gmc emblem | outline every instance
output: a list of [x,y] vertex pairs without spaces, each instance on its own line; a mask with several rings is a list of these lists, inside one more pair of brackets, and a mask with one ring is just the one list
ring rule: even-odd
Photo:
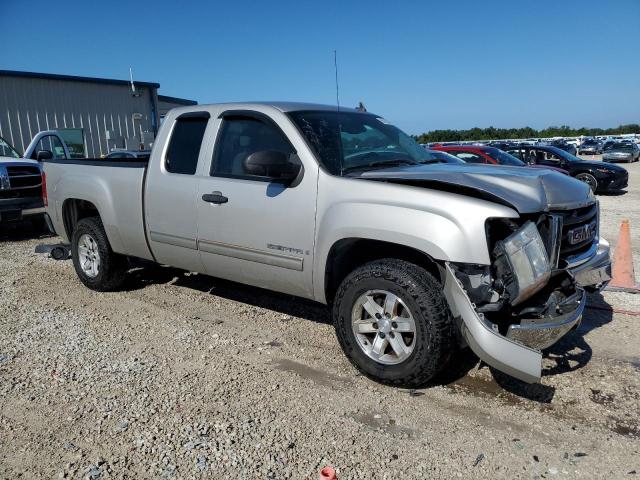
[[597,222],[594,220],[588,224],[578,227],[568,231],[567,235],[567,239],[569,244],[573,245],[584,242],[584,241],[591,240],[595,237],[597,228]]

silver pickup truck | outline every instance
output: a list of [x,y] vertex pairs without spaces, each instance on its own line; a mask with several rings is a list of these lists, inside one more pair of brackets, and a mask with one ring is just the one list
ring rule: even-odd
[[340,346],[357,369],[377,381],[393,385],[422,386],[451,363],[460,347],[470,347],[485,363],[527,382],[540,380],[542,352],[579,323],[586,303],[585,290],[601,289],[610,279],[609,245],[598,236],[598,205],[588,186],[570,177],[537,168],[445,164],[407,135],[375,114],[321,105],[285,103],[250,103],[193,106],[171,110],[161,127],[148,162],[124,160],[45,160],[49,216],[56,233],[70,244],[76,273],[86,286],[97,291],[115,290],[123,283],[131,256],[314,300],[330,306]]

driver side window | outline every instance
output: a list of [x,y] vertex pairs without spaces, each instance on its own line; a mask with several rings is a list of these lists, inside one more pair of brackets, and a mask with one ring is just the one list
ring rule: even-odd
[[222,121],[216,142],[210,175],[217,176],[265,180],[271,179],[267,176],[258,176],[249,172],[246,162],[248,157],[257,152],[280,152],[288,157],[296,152],[282,131],[270,122],[247,116],[225,116]]
[[64,148],[60,140],[57,136],[53,135],[46,135],[39,140],[37,144],[31,155],[31,159],[37,160],[37,154],[39,150],[51,151],[53,159],[67,159]]

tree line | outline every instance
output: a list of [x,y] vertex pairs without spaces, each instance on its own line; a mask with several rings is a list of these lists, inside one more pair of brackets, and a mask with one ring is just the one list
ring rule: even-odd
[[600,128],[584,128],[575,129],[568,126],[554,126],[539,130],[529,127],[504,129],[492,127],[484,128],[473,128],[465,130],[435,130],[418,135],[413,137],[420,143],[463,141],[500,139],[517,139],[563,137],[592,136],[605,135],[615,135],[635,133],[640,133],[640,124],[629,124],[611,128],[604,129]]

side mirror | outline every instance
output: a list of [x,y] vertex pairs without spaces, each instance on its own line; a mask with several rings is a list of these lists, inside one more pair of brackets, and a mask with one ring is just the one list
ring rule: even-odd
[[38,150],[36,156],[37,161],[49,160],[53,158],[53,155],[51,151],[47,150]]
[[[302,167],[301,162],[293,163],[290,158],[290,155],[280,151],[265,150],[252,153],[245,160],[243,166],[245,173],[258,176],[269,177],[278,182],[290,185],[299,177]],[[296,154],[291,156],[297,158]]]

